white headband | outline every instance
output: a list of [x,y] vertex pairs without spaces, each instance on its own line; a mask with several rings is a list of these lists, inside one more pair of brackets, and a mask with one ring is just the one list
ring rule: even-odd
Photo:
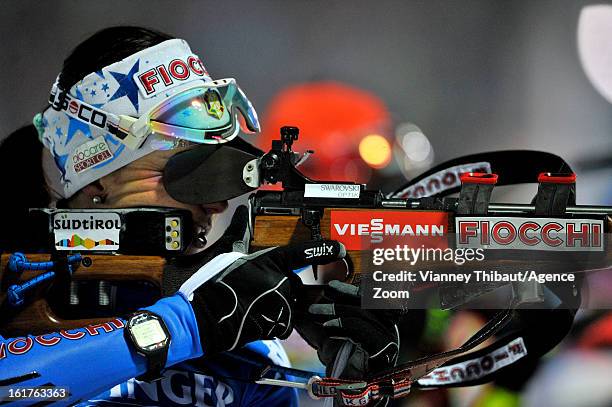
[[171,39],[141,51],[86,76],[69,90],[65,108],[72,113],[77,113],[81,120],[71,117],[61,110],[49,108],[41,115],[35,116],[35,124],[39,131],[41,140],[50,154],[43,158],[43,167],[48,185],[59,197],[68,198],[85,186],[151,152],[160,149],[156,137],[149,137],[140,148],[132,151],[100,126],[101,116],[96,114],[95,108],[117,115],[139,116],[163,99],[168,98],[199,81],[207,82],[211,80],[201,60],[193,54],[188,44],[182,39]]

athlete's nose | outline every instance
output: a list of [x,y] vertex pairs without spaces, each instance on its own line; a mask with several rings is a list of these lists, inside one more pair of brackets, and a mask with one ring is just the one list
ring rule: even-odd
[[227,200],[225,201],[220,201],[218,202],[201,205],[201,207],[205,209],[206,211],[214,214],[219,213],[221,213],[227,209],[228,205],[228,201]]

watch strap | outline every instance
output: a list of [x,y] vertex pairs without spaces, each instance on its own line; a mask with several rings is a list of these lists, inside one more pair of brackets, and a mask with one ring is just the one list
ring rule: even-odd
[[140,381],[151,382],[161,379],[162,375],[162,370],[164,369],[167,359],[168,350],[165,348],[150,354],[146,357],[147,361],[147,371],[143,374],[135,378]]

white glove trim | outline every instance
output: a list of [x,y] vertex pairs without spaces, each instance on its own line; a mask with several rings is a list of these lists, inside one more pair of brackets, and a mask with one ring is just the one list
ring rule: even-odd
[[[385,350],[392,345],[396,347],[396,351],[393,362],[394,362],[398,355],[399,349],[400,341],[398,328],[396,323],[394,326],[396,332],[397,342],[391,342],[389,343],[375,354],[370,356],[370,359],[375,357],[382,353]],[[391,362],[393,361],[389,361],[387,362]]]
[[242,319],[239,330],[234,343],[228,351],[232,351],[237,345],[241,336],[242,331],[247,317],[251,309],[256,302],[264,296],[272,292],[275,292],[286,302],[289,313],[289,321],[291,321],[291,308],[286,298],[280,293],[276,289],[285,282],[289,278],[284,277],[277,285],[261,294],[253,300],[245,312]]
[[232,315],[233,315],[237,308],[238,302],[237,294],[236,293],[233,289],[232,287],[231,287],[223,281],[219,281],[219,283],[224,285],[225,286],[232,292],[234,299],[234,306],[231,312],[228,314],[219,319],[218,323],[220,323],[224,320],[228,318]]
[[228,253],[224,253],[217,256],[203,266],[180,286],[179,292],[183,293],[188,300],[192,302],[194,291],[221,272],[238,259],[246,255],[244,253],[236,252],[232,252]]

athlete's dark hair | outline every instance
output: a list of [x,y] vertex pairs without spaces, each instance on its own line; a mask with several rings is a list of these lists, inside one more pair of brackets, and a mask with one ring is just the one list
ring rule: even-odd
[[104,29],[96,33],[76,46],[70,55],[65,59],[59,81],[60,88],[69,89],[77,82],[87,75],[115,62],[119,61],[137,52],[173,38],[170,35],[146,28],[126,26],[119,26]]
[[[19,244],[27,241],[28,234],[34,232],[25,230],[27,209],[34,207],[47,207],[50,201],[45,185],[41,161],[43,147],[35,127],[29,124],[11,133],[0,146],[0,174],[2,193],[0,201],[0,210],[4,218],[0,230],[0,250],[20,249]],[[173,37],[167,34],[141,27],[119,26],[100,30],[76,46],[65,60],[59,79],[59,85],[64,89],[69,89],[77,82],[87,75],[115,62],[119,61],[139,51],[158,44]],[[27,161],[22,157],[26,154],[30,157]]]

